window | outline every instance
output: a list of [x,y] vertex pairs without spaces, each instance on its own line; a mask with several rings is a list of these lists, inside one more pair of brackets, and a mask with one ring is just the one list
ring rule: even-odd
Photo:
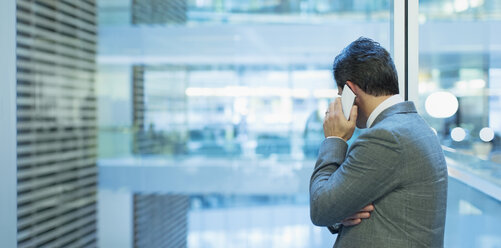
[[[190,1],[153,1],[99,2],[99,38],[98,71],[100,196],[99,201],[102,220],[100,242],[112,242],[106,224],[116,213],[117,205],[128,204],[133,217],[115,218],[129,223],[135,244],[155,244],[150,242],[186,242],[187,247],[237,247],[244,243],[248,247],[323,247],[332,245],[332,236],[328,231],[313,226],[309,220],[308,183],[319,145],[323,138],[322,119],[329,100],[337,94],[331,70],[334,56],[350,42],[361,36],[371,37],[391,51],[390,1]],[[170,220],[179,223],[179,228],[167,235],[156,235],[166,228],[154,219]],[[168,205],[176,199],[186,205]]]
[[[501,243],[498,233],[491,231],[500,227],[496,225],[501,218],[497,211],[501,206],[501,174],[499,169],[501,165],[500,119],[501,113],[501,54],[499,48],[501,44],[497,30],[501,27],[501,4],[497,1],[478,1],[445,0],[441,1],[420,1],[419,86],[418,110],[435,130],[444,146],[449,168],[449,194],[445,246],[454,247],[465,247],[497,245]],[[467,231],[462,228],[470,225],[475,222],[478,227],[490,226]]]

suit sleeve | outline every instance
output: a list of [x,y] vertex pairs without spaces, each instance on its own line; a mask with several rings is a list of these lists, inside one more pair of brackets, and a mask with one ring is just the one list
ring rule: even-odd
[[396,137],[389,130],[372,130],[360,136],[353,144],[350,150],[346,156],[347,145],[344,141],[337,139],[325,139],[321,145],[318,159],[310,183],[310,216],[313,224],[320,226],[329,226],[339,222],[357,212],[365,206],[390,192],[398,186],[399,180],[396,174],[397,167],[401,162],[401,154],[402,150]]

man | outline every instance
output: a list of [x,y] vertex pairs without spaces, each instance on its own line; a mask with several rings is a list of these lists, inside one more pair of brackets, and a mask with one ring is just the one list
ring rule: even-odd
[[[348,46],[335,58],[333,69],[335,80],[340,94],[346,83],[355,94],[356,99],[348,120],[344,117],[339,97],[329,106],[324,122],[324,132],[325,138],[320,147],[318,157],[310,184],[310,213],[313,224],[320,226],[338,226],[342,222],[334,247],[442,247],[445,221],[447,190],[447,170],[443,152],[436,135],[423,119],[419,116],[412,102],[403,102],[400,97],[396,70],[389,53],[376,42],[367,38],[360,38]],[[349,148],[346,143],[352,136],[355,126],[366,129],[353,143]]]

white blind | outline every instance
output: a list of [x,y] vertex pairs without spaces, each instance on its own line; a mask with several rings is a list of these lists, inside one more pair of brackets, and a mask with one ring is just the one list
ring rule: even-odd
[[84,247],[96,245],[96,191],[97,179],[96,156],[96,100],[94,83],[96,66],[95,62],[97,29],[96,24],[96,6],[94,1],[72,1],[68,0],[40,1],[17,0],[17,90],[18,196],[18,247]]

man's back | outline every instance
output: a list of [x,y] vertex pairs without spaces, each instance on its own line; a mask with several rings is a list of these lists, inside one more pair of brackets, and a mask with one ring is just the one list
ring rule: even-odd
[[[374,191],[383,189],[387,192],[364,192],[368,194],[381,195],[373,201],[375,209],[370,218],[355,226],[342,228],[338,236],[335,247],[442,247],[445,219],[447,192],[447,170],[442,150],[435,134],[420,116],[416,112],[413,104],[409,102],[403,102],[383,111],[371,127],[355,141],[348,152],[347,159],[348,163],[361,160],[366,161],[383,161],[388,160],[388,165],[394,167],[392,171],[387,173],[384,181],[379,181],[375,178],[366,178],[368,184],[373,185]],[[367,149],[357,149],[361,146],[366,146],[375,140],[382,145],[365,147]],[[399,156],[392,156],[387,154],[393,154],[397,149]],[[378,185],[380,182],[392,185]],[[364,151],[364,155],[357,151]],[[377,170],[381,168],[371,168]]]
[[[310,182],[310,216],[312,223],[318,226],[330,226],[341,223],[343,224],[334,247],[443,247],[447,194],[447,169],[442,149],[435,133],[418,114],[412,102],[402,102],[396,69],[388,51],[375,41],[361,37],[348,45],[334,59],[333,72],[340,96],[347,86],[356,96],[349,118],[345,117],[340,98],[330,104],[325,116],[323,128],[325,138],[320,146],[318,158]],[[369,129],[359,136],[349,148],[347,142],[353,135],[355,127]]]

